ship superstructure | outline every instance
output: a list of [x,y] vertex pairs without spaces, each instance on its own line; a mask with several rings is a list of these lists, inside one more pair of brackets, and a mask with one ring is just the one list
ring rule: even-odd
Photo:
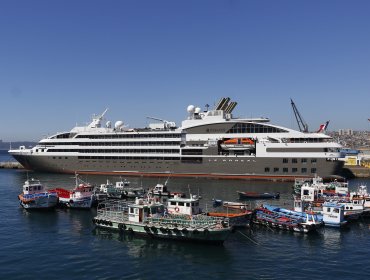
[[229,178],[256,178],[293,179],[297,177],[312,177],[316,175],[324,177],[340,173],[344,161],[339,160],[341,146],[330,137],[322,133],[307,133],[271,124],[268,118],[235,118],[232,113],[237,104],[228,98],[222,98],[212,110],[203,111],[198,107],[191,105],[187,107],[188,118],[178,128],[174,122],[153,118],[159,121],[141,129],[129,129],[119,120],[113,125],[109,122],[102,126],[105,113],[94,117],[89,125],[75,128],[68,132],[59,133],[41,140],[36,146],[30,149],[23,147],[8,152],[26,168],[37,171],[68,173],[80,173],[157,176],[187,176]]

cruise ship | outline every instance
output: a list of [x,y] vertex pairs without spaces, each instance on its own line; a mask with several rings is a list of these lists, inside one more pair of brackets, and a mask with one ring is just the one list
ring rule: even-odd
[[340,174],[343,164],[339,150],[342,146],[323,133],[307,133],[271,124],[269,118],[235,118],[232,113],[238,103],[222,97],[214,108],[203,111],[198,107],[190,105],[186,108],[188,116],[178,128],[174,122],[148,117],[156,121],[143,128],[129,129],[121,120],[112,125],[111,121],[105,122],[104,117],[107,110],[102,114],[93,116],[92,120],[87,126],[76,126],[70,132],[58,133],[43,139],[33,148],[19,147],[8,152],[27,169],[44,172],[94,174],[116,175],[202,177],[229,179],[258,179],[293,180],[298,177],[312,177],[316,175],[325,178]]

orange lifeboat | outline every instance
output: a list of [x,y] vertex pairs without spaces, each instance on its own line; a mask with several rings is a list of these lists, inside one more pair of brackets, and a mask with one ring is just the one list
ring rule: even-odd
[[221,147],[225,149],[250,149],[254,147],[254,142],[252,139],[248,138],[234,138],[226,140],[225,140],[221,143]]

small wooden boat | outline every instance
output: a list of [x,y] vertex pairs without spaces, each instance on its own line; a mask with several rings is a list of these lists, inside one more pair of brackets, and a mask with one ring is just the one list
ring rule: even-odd
[[270,193],[266,192],[265,193],[251,192],[247,192],[237,191],[237,192],[239,195],[239,199],[276,199],[280,198],[280,193],[278,192],[274,193]]
[[239,210],[243,210],[243,211],[247,209],[247,204],[240,202],[234,202],[228,201],[224,201],[222,205],[223,205],[223,207],[231,209]]
[[220,217],[228,219],[229,221],[230,226],[235,227],[244,227],[249,226],[252,213],[252,211],[248,210],[244,210],[246,211],[238,213],[234,213],[226,212],[228,213],[222,212],[207,212],[207,216],[216,217]]
[[49,209],[53,208],[57,205],[58,201],[58,196],[56,192],[51,190],[46,190],[39,180],[30,179],[32,180],[27,180],[23,186],[23,193],[18,195],[19,201],[22,207],[28,210],[35,209]]

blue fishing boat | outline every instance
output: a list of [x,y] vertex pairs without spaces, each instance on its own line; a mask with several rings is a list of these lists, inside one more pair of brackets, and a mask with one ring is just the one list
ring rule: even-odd
[[295,211],[290,211],[290,210],[274,206],[267,205],[265,204],[259,208],[255,209],[252,219],[253,223],[285,230],[306,233],[317,230],[318,228],[322,226],[322,221],[317,220],[315,215],[307,213],[295,213]]

